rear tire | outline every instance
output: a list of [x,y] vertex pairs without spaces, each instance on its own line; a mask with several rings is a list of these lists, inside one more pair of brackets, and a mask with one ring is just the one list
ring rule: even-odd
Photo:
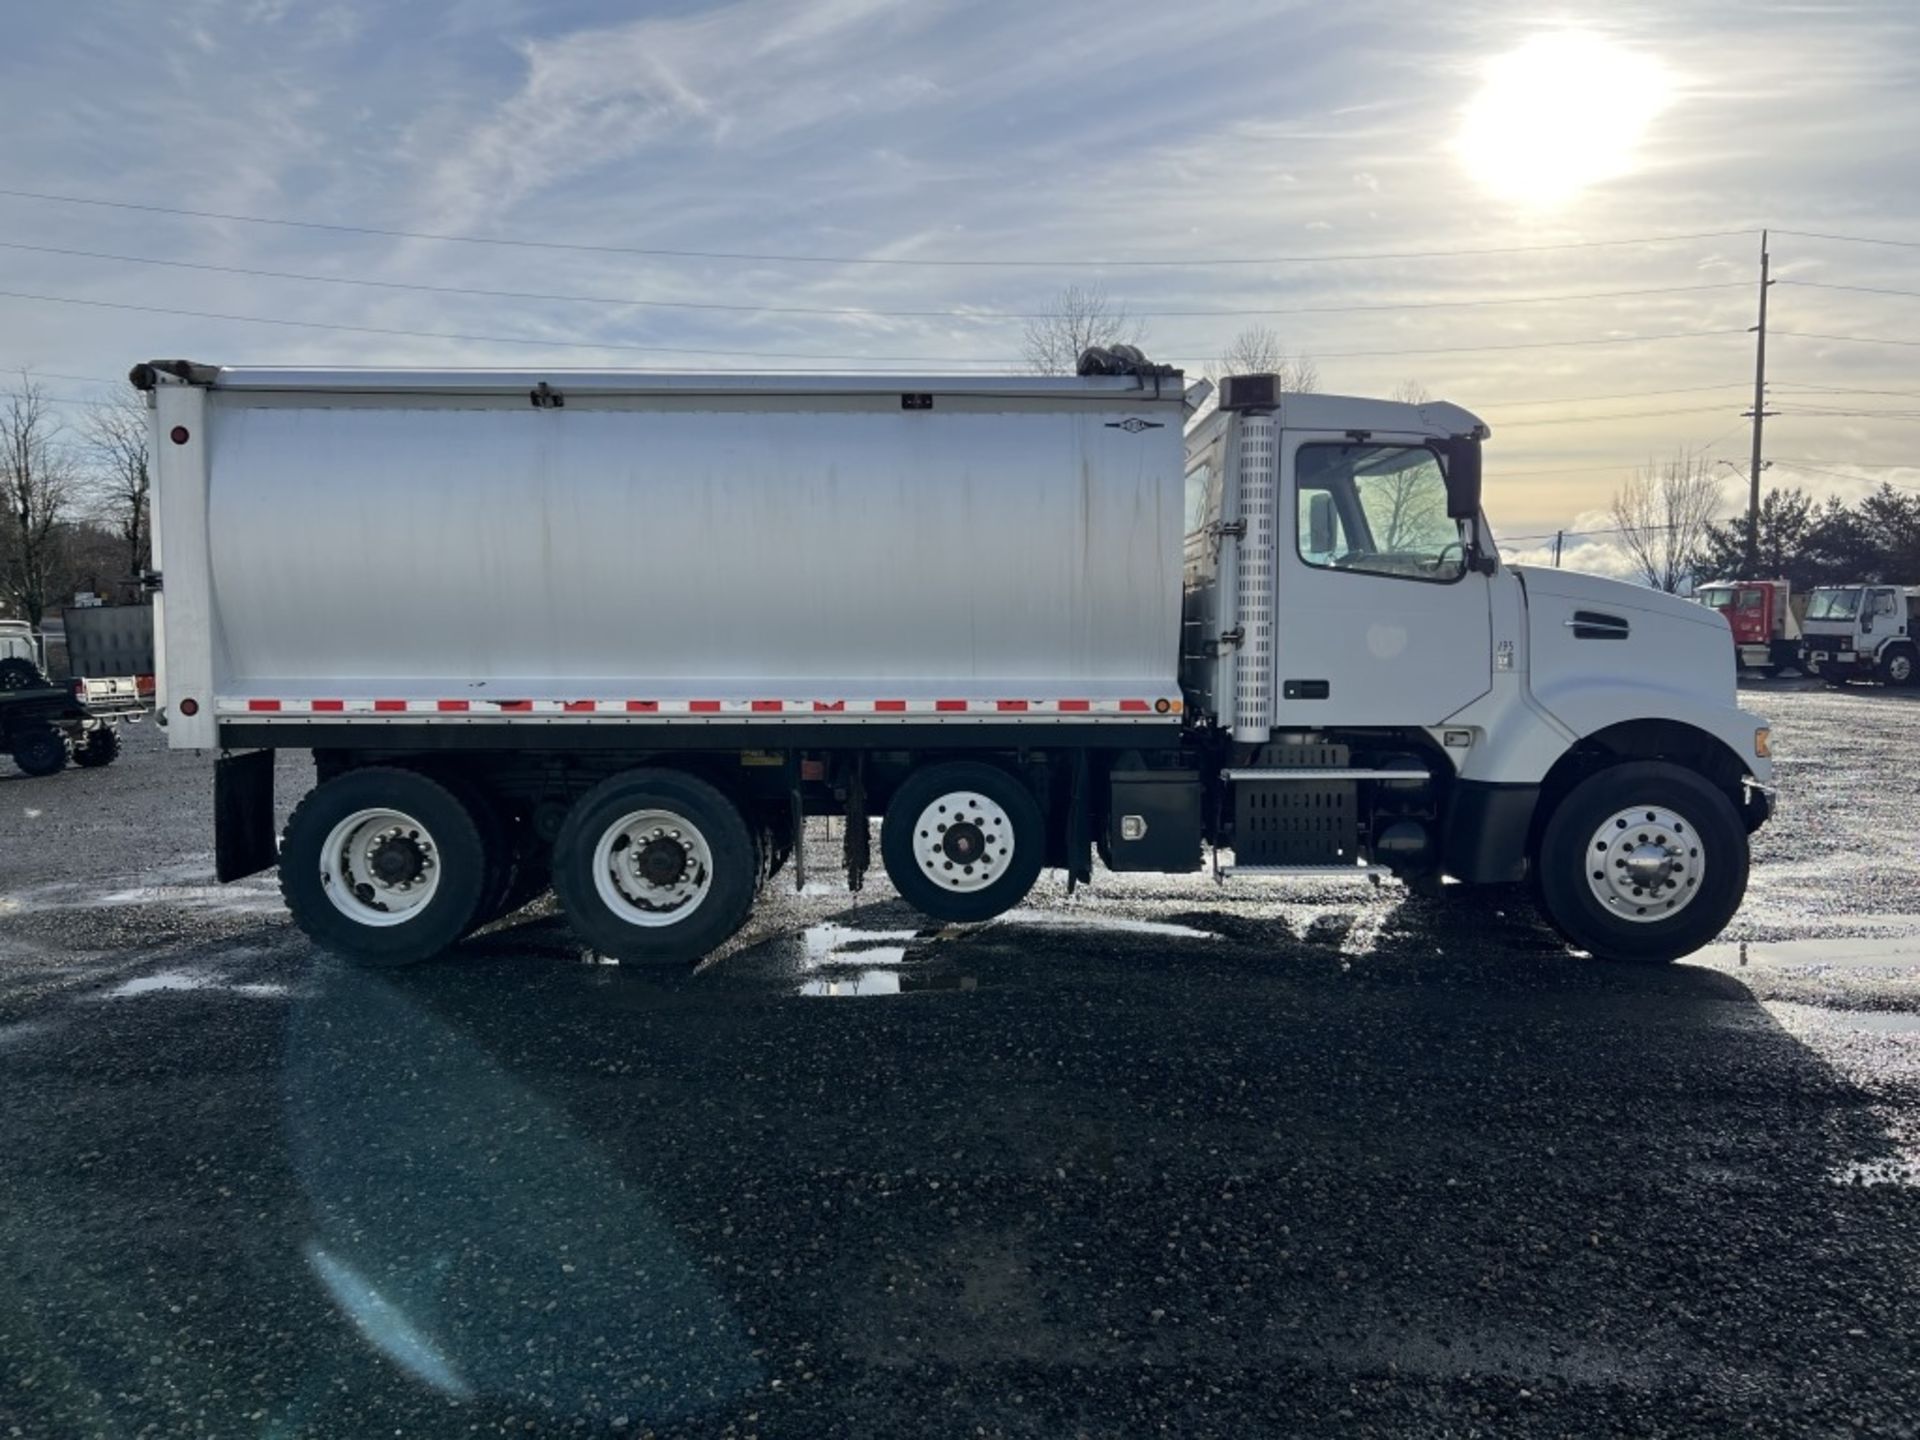
[[298,927],[320,946],[358,965],[386,968],[415,964],[444,952],[467,931],[479,906],[486,879],[486,857],[478,824],[460,799],[444,785],[411,770],[380,766],[350,771],[322,783],[302,800],[289,819],[283,839],[279,865],[282,895]]
[[109,724],[97,724],[84,732],[80,740],[73,748],[73,758],[76,764],[88,768],[102,768],[112,763],[120,754],[120,737],[116,728]]
[[754,840],[738,809],[714,787],[690,774],[643,767],[608,778],[574,803],[556,836],[552,856],[553,886],[576,934],[597,951],[631,965],[685,967],[718,948],[740,928],[752,907],[760,863]]
[[27,775],[38,778],[56,774],[67,765],[69,757],[67,739],[61,732],[49,725],[28,731],[16,739],[11,752],[14,762]]
[[1044,819],[1035,798],[1013,775],[980,762],[951,762],[932,765],[913,773],[889,800],[882,829],[882,857],[888,877],[905,900],[932,919],[958,923],[986,921],[1014,907],[1027,895],[1043,867],[1046,837]]
[[1749,860],[1747,830],[1728,797],[1698,773],[1665,761],[1626,761],[1590,775],[1563,798],[1547,821],[1537,855],[1538,892],[1548,917],[1568,941],[1602,959],[1663,963],[1689,954],[1720,934],[1744,896]]

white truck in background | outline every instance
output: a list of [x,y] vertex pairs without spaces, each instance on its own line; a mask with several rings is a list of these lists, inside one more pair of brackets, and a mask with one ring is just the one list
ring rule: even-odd
[[1811,594],[1803,626],[1802,669],[1837,685],[1856,678],[1874,678],[1888,685],[1911,686],[1920,674],[1920,587],[1875,584],[1817,587]]
[[[732,936],[813,815],[846,816],[844,866],[855,888],[868,868],[868,816],[882,816],[881,860],[902,897],[938,921],[981,921],[1018,904],[1044,866],[1090,882],[1096,850],[1110,870],[1250,876],[1399,876],[1415,888],[1531,881],[1545,913],[1574,944],[1604,957],[1671,960],[1714,938],[1742,900],[1750,834],[1770,814],[1768,727],[1738,707],[1725,621],[1703,607],[1616,582],[1503,562],[1480,508],[1482,424],[1460,407],[1281,393],[1273,376],[1229,377],[1213,415],[1193,425],[1181,374],[1118,350],[1089,352],[1077,377],[714,376],[589,372],[251,369],[152,361],[131,374],[152,405],[161,701],[172,746],[224,751],[216,769],[216,867],[226,881],[276,865],[292,916],[320,944],[368,964],[421,961],[551,884],[583,941],[626,962],[686,965]],[[318,779],[274,845],[273,750],[311,747]]]

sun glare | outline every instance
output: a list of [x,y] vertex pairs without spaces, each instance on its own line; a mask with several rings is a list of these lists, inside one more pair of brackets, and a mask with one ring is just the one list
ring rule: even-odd
[[1482,87],[1467,107],[1455,146],[1466,168],[1495,195],[1533,209],[1563,204],[1588,187],[1632,170],[1637,146],[1650,123],[1671,100],[1672,80],[1662,63],[1588,33],[1566,32],[1539,36],[1487,64]]

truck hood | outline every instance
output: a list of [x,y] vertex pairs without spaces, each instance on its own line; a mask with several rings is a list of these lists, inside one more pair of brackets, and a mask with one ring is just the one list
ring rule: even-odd
[[1718,738],[1749,773],[1764,781],[1772,774],[1766,758],[1755,754],[1755,733],[1764,721],[1739,709],[1731,632],[1725,616],[1715,609],[1631,584],[1563,570],[1515,567],[1525,592],[1527,615],[1526,683],[1535,701],[1577,736],[1592,735],[1619,723],[1650,720],[1677,722]]
[[1612,611],[1626,609],[1707,627],[1723,635],[1729,633],[1725,614],[1708,606],[1643,586],[1569,570],[1514,565],[1530,596],[1553,597],[1582,606],[1591,606]]

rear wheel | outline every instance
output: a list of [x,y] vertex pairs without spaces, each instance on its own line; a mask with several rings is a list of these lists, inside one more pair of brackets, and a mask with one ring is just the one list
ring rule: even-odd
[[73,748],[73,759],[78,765],[89,768],[99,768],[111,764],[120,754],[120,737],[116,728],[109,724],[97,723],[84,732],[80,740]]
[[1017,905],[1027,895],[1042,868],[1045,848],[1044,818],[1034,797],[1014,776],[977,761],[934,764],[911,775],[889,801],[882,830],[882,856],[888,876],[904,899],[931,918],[953,923],[987,920]]
[[599,952],[639,965],[681,966],[704,957],[736,932],[751,909],[760,865],[753,838],[737,808],[712,785],[671,769],[636,769],[606,779],[570,809],[555,840],[552,858],[553,886],[575,932]]
[[282,843],[280,870],[282,894],[295,921],[314,942],[358,964],[386,967],[413,964],[443,952],[469,928],[486,886],[486,857],[479,827],[461,799],[446,787],[416,772],[390,767],[367,767],[326,780],[306,797],[290,817]]
[[1728,797],[1696,772],[1663,761],[1628,761],[1588,776],[1558,803],[1541,837],[1537,868],[1539,895],[1551,921],[1572,944],[1605,959],[1663,962],[1691,953],[1718,935],[1741,903],[1748,873],[1747,832]]
[[67,765],[69,756],[67,740],[59,731],[49,725],[30,730],[15,739],[11,754],[17,766],[29,776],[42,777],[57,773]]

